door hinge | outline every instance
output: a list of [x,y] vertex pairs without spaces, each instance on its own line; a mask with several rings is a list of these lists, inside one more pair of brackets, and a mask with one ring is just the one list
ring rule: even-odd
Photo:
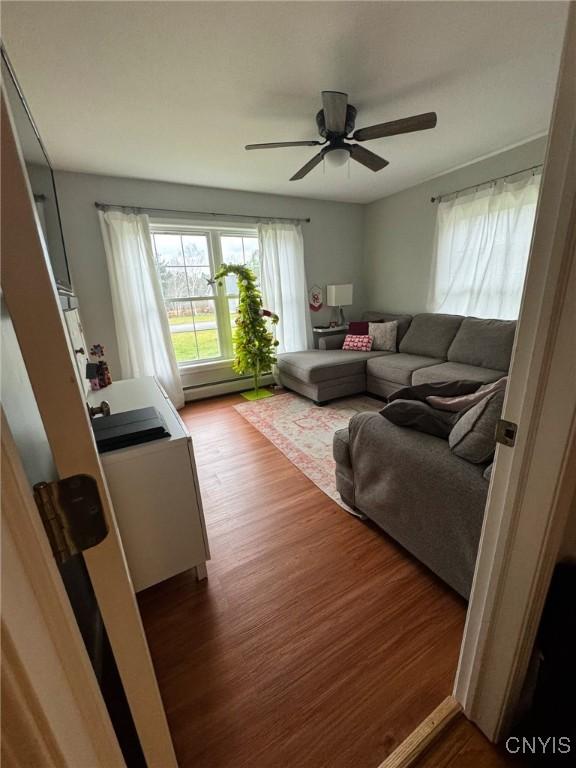
[[515,443],[517,431],[517,425],[516,423],[500,419],[497,424],[495,437],[497,442],[508,447],[513,447]]
[[108,529],[96,481],[91,476],[79,474],[51,483],[41,482],[34,485],[34,497],[55,558],[61,564],[73,556],[100,543],[107,535]]

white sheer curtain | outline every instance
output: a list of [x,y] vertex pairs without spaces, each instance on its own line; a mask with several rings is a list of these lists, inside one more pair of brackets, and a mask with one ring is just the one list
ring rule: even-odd
[[277,338],[279,342],[278,353],[302,350],[308,348],[307,329],[307,298],[304,259],[303,238],[300,225],[289,222],[272,222],[258,224],[259,245],[261,268],[261,284],[264,307],[278,314],[280,319],[276,328]]
[[493,318],[514,319],[518,316],[534,221],[541,174],[532,174],[519,180],[513,181],[503,179],[488,187],[482,187],[473,193],[455,197],[438,203],[435,251],[428,304],[432,311]]
[[122,378],[134,378],[155,375],[176,407],[184,406],[184,396],[179,372],[171,341],[170,331],[152,246],[148,216],[109,211],[99,213],[107,261],[121,366]]

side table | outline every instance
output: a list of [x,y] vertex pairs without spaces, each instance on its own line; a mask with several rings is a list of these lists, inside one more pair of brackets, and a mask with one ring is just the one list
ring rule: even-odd
[[325,326],[313,327],[314,348],[319,348],[319,339],[327,336],[341,334],[347,331],[349,325],[343,325],[339,326],[335,326],[331,327]]

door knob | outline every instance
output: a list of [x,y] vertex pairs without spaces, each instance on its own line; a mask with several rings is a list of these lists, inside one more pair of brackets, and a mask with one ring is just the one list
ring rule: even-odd
[[87,404],[89,415],[91,419],[98,415],[109,416],[111,412],[110,404],[105,400],[100,402],[100,406],[91,406]]

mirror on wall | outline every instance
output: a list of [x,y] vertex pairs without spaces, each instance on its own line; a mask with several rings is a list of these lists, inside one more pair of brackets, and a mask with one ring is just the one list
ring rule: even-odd
[[11,110],[18,138],[22,151],[40,222],[44,235],[56,284],[63,304],[65,308],[74,303],[70,276],[62,230],[60,216],[53,172],[45,150],[4,48],[2,46],[1,51],[2,85]]

